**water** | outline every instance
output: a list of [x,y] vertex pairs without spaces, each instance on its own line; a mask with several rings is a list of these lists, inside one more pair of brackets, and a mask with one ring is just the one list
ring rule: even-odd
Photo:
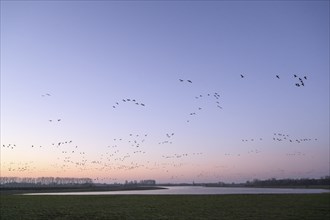
[[213,187],[191,186],[173,186],[169,187],[165,188],[167,189],[147,190],[118,191],[84,192],[67,192],[45,193],[30,193],[24,195],[211,195],[234,194],[302,194],[329,193],[330,191],[325,189],[305,189],[271,188],[258,188],[236,187]]

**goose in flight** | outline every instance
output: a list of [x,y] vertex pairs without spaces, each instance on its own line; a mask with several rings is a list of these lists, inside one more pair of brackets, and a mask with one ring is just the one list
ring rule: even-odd
[[51,94],[48,93],[40,95],[43,97],[47,96],[51,96]]

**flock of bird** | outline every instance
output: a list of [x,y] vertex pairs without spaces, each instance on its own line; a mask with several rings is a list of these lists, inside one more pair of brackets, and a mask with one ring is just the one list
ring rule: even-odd
[[[301,77],[296,74],[293,74],[293,78],[297,81],[293,84],[297,87],[304,87],[305,85],[305,81],[307,80],[307,76],[305,76]],[[274,76],[278,79],[281,79],[280,75],[276,75]],[[245,76],[241,74],[241,76],[240,74],[241,78],[245,78]]]
[[56,122],[60,122],[62,120],[60,119],[55,119],[57,120],[49,119],[49,122],[54,122],[52,121]]
[[[156,158],[151,158],[149,153],[150,149],[150,145],[156,145],[173,144],[173,139],[176,132],[170,132],[163,135],[166,136],[157,142],[150,142],[151,135],[144,133],[140,134],[136,133],[130,133],[121,137],[113,138],[111,142],[106,146],[97,148],[99,152],[90,152],[86,149],[81,149],[81,147],[70,140],[54,142],[47,145],[33,144],[29,146],[35,149],[44,149],[52,154],[56,155],[57,161],[51,162],[51,167],[56,169],[60,173],[72,170],[77,170],[82,173],[87,172],[91,173],[98,171],[105,173],[116,170],[123,171],[131,171],[136,169],[159,170],[168,173],[171,168],[178,168],[186,166],[192,166],[187,159],[193,157],[205,157],[205,153],[201,152],[190,152],[178,153],[181,150],[173,148],[172,151],[177,151],[177,153],[160,155]],[[223,109],[220,103],[220,96],[218,92],[210,92],[194,96],[198,106],[195,110],[189,113],[189,117],[195,116],[205,109],[204,103],[212,103],[217,109]],[[12,161],[13,162],[1,164],[10,172],[35,172],[37,168],[33,165],[33,161],[16,163]],[[273,133],[272,140],[278,142],[286,142],[299,144],[304,142],[317,141],[317,138],[294,138],[287,134],[281,133]],[[146,105],[136,99],[130,98],[126,98],[118,101],[112,106],[115,109],[124,104],[132,104],[135,106],[145,107]],[[259,154],[263,151],[254,147],[246,152],[234,153],[224,153],[224,157],[240,157],[246,155]],[[247,144],[260,142],[259,144],[269,140],[266,138],[258,137],[256,138],[244,138],[240,141]],[[304,87],[307,76],[301,77],[295,74],[293,78],[299,80],[294,84],[298,87]],[[15,144],[11,143],[2,145],[2,151],[11,150],[15,151],[18,147]],[[94,178],[95,181],[115,181],[119,179],[113,177],[101,177],[99,176]],[[296,151],[286,154],[286,156],[306,156],[306,154],[300,151]],[[180,83],[194,84],[190,79],[179,79]],[[61,122],[61,118],[49,119],[49,122]],[[171,179],[182,177],[184,175],[171,175]],[[47,93],[40,95],[43,97],[51,97],[51,93]],[[206,175],[202,172],[195,177],[200,177]],[[239,76],[243,79],[247,77],[242,74]],[[281,79],[280,75],[276,75],[276,79]],[[186,121],[190,122],[191,118]],[[156,140],[153,136],[152,140]]]
[[[144,107],[146,105],[143,103],[139,102],[135,99],[128,98],[126,99],[122,99],[122,104],[123,103],[128,103],[135,104],[135,105]],[[119,101],[118,101],[111,107],[116,108],[120,105],[121,102]]]
[[307,76],[304,76],[303,79],[300,77],[298,77],[295,73],[294,77],[297,78],[298,78],[299,82],[298,82],[294,85],[298,86],[296,87],[305,86],[304,80],[307,80]]
[[[206,107],[202,106],[201,106],[203,102],[201,102],[203,100],[204,100],[208,101],[207,105],[210,102],[214,103],[216,108],[220,109],[224,109],[222,108],[224,107],[220,106],[220,100],[219,102],[220,96],[217,92],[215,92],[213,93],[201,94],[195,97],[196,100],[201,101],[199,102],[199,107],[195,110],[197,111],[191,112],[190,111],[189,116],[194,116],[199,114]],[[190,122],[190,119],[188,119],[187,122]]]
[[179,79],[180,82],[185,82],[192,83],[192,81],[191,80],[187,80]]
[[[293,143],[294,142],[299,143],[311,141],[317,141],[317,138],[305,138],[307,137],[301,138],[292,137],[288,134],[278,133],[274,133],[272,139],[274,141],[280,142],[285,141]],[[262,138],[258,137],[260,138],[243,139],[240,140],[243,142],[250,142],[263,141],[263,138]]]
[[319,139],[315,138],[309,138],[311,137],[307,138],[306,137],[302,138],[294,138],[287,134],[278,133],[274,133],[273,138],[274,141],[283,142],[281,141],[286,141],[292,143],[294,142],[299,143],[312,141],[316,141]]
[[172,144],[173,142],[169,140],[174,136],[174,133],[170,133],[172,134],[166,134],[166,136],[167,140],[162,141],[158,142],[159,145],[164,144]]

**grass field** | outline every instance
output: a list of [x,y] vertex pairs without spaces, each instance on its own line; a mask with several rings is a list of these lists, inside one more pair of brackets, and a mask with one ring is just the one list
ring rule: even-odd
[[265,219],[269,220],[274,219],[304,219],[308,220],[317,219],[330,219],[330,194],[292,194],[270,195],[199,195],[195,196],[185,195],[135,195],[79,196],[35,196],[13,195],[0,195],[1,220],[28,219],[119,219],[215,219],[219,219],[223,220],[228,219]]

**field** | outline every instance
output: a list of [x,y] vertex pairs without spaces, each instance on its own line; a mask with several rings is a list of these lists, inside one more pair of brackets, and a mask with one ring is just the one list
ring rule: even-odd
[[265,195],[199,195],[195,196],[185,195],[137,195],[77,196],[35,196],[13,195],[0,195],[1,220],[26,219],[136,219],[219,219],[223,220],[230,219],[266,219],[271,220],[286,219],[330,219],[330,194],[295,194]]

